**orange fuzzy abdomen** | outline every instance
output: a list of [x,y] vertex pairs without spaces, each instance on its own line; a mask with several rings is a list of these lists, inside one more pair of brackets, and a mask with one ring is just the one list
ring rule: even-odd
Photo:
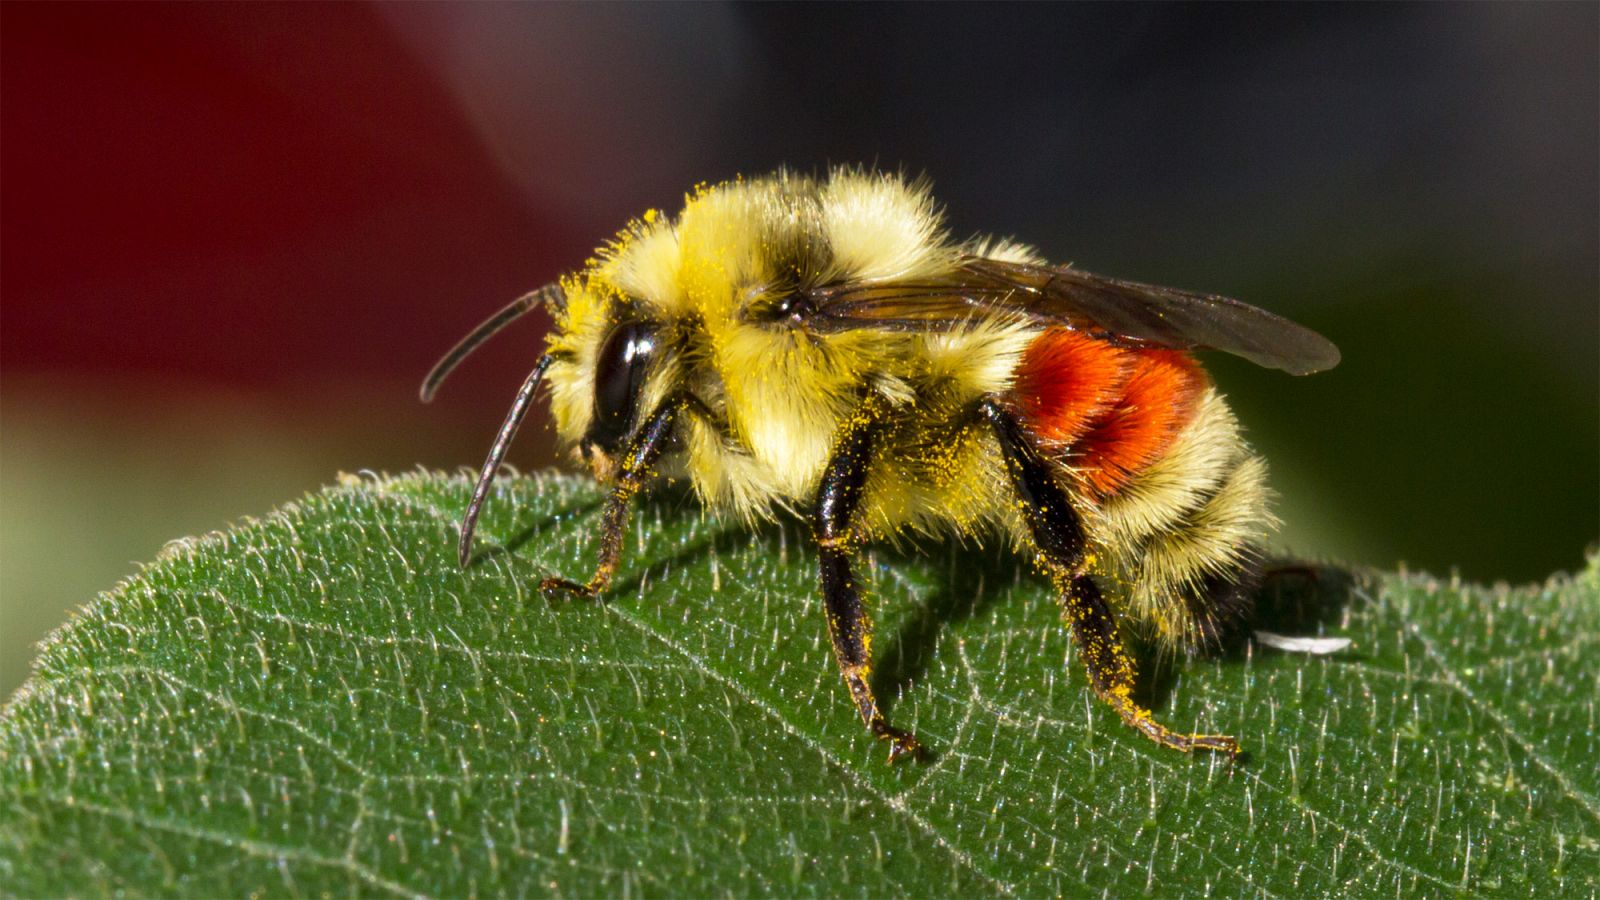
[[1119,347],[1065,328],[1045,331],[1031,343],[1017,371],[1011,398],[1033,433],[1047,445],[1047,453],[1067,464],[1085,491],[1100,497],[1114,494],[1161,456],[1188,422],[1207,380],[1204,372],[1188,354],[1174,350]]

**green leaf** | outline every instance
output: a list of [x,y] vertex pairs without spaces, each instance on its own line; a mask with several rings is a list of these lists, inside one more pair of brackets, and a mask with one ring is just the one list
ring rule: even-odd
[[1525,589],[1477,588],[1406,574],[1367,581],[1285,574],[1262,597],[1271,630],[1351,636],[1351,650],[1319,658],[1251,648],[1146,674],[1158,715],[1173,727],[1234,733],[1250,753],[1241,763],[1166,751],[1129,732],[1088,691],[1045,584],[1002,552],[939,546],[873,557],[864,569],[878,599],[877,682],[895,723],[915,729],[936,753],[930,763],[892,766],[856,719],[830,655],[809,546],[796,522],[752,531],[707,519],[678,494],[643,504],[630,527],[629,554],[606,602],[547,603],[532,587],[543,573],[588,574],[600,497],[590,482],[552,474],[498,482],[470,570],[454,565],[454,529],[469,488],[463,479],[420,475],[347,482],[231,532],[178,543],[58,632],[0,722],[0,885],[14,894],[580,894],[1068,894],[1145,892],[1242,895],[1469,893],[1570,896],[1600,892],[1600,569]]

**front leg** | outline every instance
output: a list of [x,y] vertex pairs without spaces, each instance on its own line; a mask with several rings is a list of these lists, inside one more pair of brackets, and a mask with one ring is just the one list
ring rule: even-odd
[[813,514],[814,535],[819,547],[820,582],[829,629],[838,666],[866,727],[879,739],[891,742],[890,762],[904,755],[923,756],[922,744],[910,733],[890,726],[879,709],[869,683],[872,623],[865,611],[849,559],[858,538],[850,522],[858,507],[871,462],[874,442],[882,427],[883,402],[871,395],[842,428],[823,476]]
[[998,439],[1012,486],[1044,568],[1061,588],[1064,617],[1086,666],[1092,688],[1129,725],[1161,745],[1188,752],[1199,748],[1239,756],[1238,743],[1229,736],[1175,733],[1156,721],[1151,712],[1134,703],[1135,667],[1121,641],[1114,616],[1088,571],[1091,561],[1080,519],[1066,494],[1016,419],[992,399],[981,406]]
[[669,398],[657,411],[629,436],[619,462],[618,473],[610,491],[603,514],[599,563],[593,576],[585,584],[552,576],[541,580],[540,589],[545,592],[569,592],[590,598],[606,588],[620,561],[630,501],[647,483],[654,466],[670,439],[674,422],[685,401],[680,398]]

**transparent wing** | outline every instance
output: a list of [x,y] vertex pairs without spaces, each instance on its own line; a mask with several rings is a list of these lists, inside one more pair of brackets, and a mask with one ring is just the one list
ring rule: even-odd
[[808,291],[806,327],[823,332],[868,328],[902,331],[945,330],[978,317],[1007,316],[1069,327],[1123,345],[1222,350],[1263,366],[1303,375],[1334,367],[1341,357],[1337,348],[1320,334],[1286,319],[1231,298],[1114,279],[1071,268],[1034,265],[964,257],[951,275],[917,281],[827,285]]

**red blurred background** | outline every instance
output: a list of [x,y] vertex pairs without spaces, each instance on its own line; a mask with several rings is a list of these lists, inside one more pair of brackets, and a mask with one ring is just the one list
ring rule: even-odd
[[[1600,223],[1597,123],[1600,17],[1594,5],[1443,7],[936,6],[95,4],[2,4],[0,21],[0,697],[20,680],[34,639],[172,539],[267,511],[350,470],[474,467],[536,351],[539,324],[521,325],[463,368],[431,408],[415,403],[415,384],[441,350],[503,301],[575,265],[632,213],[673,205],[693,183],[774,168],[860,161],[931,175],[957,232],[1011,233],[1096,271],[1235,294],[1304,321],[1340,342],[1347,361],[1336,373],[1300,382],[1221,359],[1215,369],[1273,464],[1291,546],[1377,565],[1463,566],[1470,577],[1526,579],[1575,564],[1600,529]],[[549,462],[548,433],[531,427],[513,456],[524,468]]]
[[[132,374],[242,388],[315,392],[331,378],[386,379],[415,373],[482,309],[587,252],[596,232],[561,223],[560,210],[541,209],[508,182],[446,89],[411,54],[372,6],[346,4],[315,7],[213,5],[7,6],[5,24],[4,363],[8,372],[65,371],[112,382]],[[552,142],[577,123],[546,122]]]

